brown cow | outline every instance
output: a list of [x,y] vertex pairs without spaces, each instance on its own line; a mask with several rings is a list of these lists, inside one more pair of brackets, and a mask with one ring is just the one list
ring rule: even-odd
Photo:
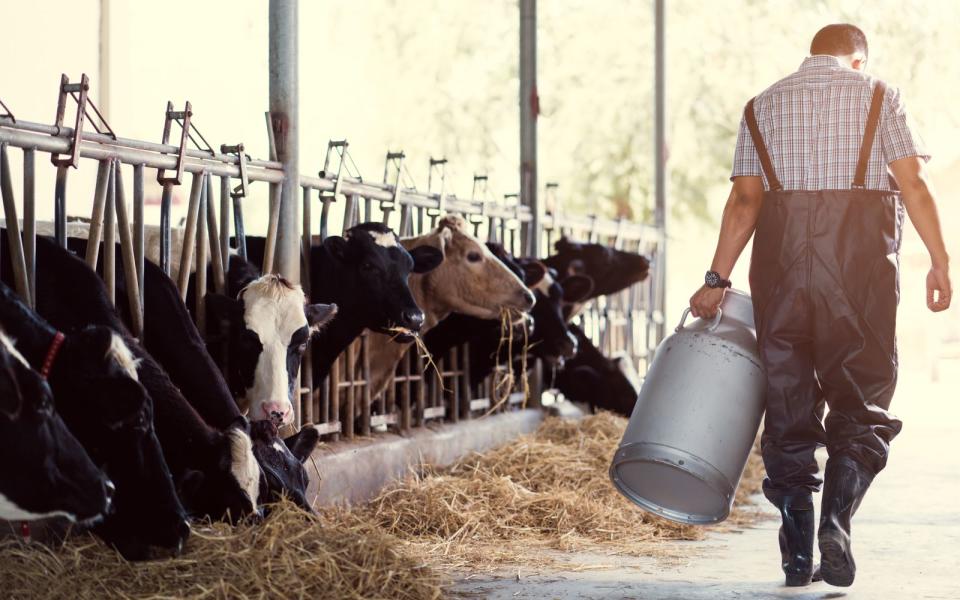
[[[503,309],[529,311],[535,303],[534,295],[515,274],[511,271],[480,241],[468,232],[466,223],[460,216],[448,215],[439,221],[437,229],[426,235],[400,240],[406,249],[427,245],[439,248],[445,256],[439,267],[425,274],[410,274],[409,285],[416,302],[424,314],[424,322],[419,334],[424,334],[452,312],[460,313],[484,319],[499,319]],[[384,391],[400,360],[408,348],[408,344],[390,343],[390,335],[371,333],[369,341],[371,394],[375,396]]]

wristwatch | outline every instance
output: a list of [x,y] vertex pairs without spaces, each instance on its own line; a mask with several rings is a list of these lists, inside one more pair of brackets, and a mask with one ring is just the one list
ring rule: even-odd
[[705,273],[705,285],[710,288],[729,288],[732,284],[730,280],[724,279],[715,271],[710,270]]

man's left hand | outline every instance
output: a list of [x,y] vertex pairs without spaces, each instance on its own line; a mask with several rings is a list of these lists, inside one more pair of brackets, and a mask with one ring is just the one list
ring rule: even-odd
[[711,318],[715,317],[725,294],[725,288],[713,288],[703,285],[690,299],[690,304],[691,312],[694,317],[705,318]]

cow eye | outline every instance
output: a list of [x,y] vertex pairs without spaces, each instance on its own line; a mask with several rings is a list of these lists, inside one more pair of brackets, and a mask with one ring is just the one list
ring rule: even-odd
[[480,252],[472,251],[467,254],[467,261],[475,263],[482,261],[482,256]]
[[370,271],[374,270],[374,265],[367,261],[363,261],[360,266],[361,270],[366,271]]

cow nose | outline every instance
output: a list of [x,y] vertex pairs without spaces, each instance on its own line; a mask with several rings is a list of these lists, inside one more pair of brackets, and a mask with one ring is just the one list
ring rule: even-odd
[[285,424],[286,419],[289,409],[287,405],[280,403],[273,402],[263,403],[262,409],[268,420],[272,421],[278,428]]
[[173,551],[174,556],[179,556],[182,552],[185,543],[191,532],[189,524],[185,520],[181,520],[177,526],[177,541]]
[[423,325],[424,319],[424,314],[418,309],[413,310],[406,310],[401,313],[401,325],[413,331],[419,331]]
[[523,310],[528,310],[532,309],[535,304],[536,300],[535,295],[528,289],[524,289],[520,291],[521,298],[520,303]]

